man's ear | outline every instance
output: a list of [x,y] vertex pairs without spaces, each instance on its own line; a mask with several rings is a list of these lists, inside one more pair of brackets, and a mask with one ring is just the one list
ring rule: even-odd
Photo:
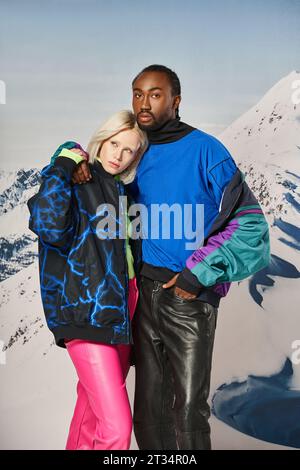
[[181,96],[179,95],[175,97],[173,102],[173,106],[175,110],[179,108],[179,105],[181,101]]

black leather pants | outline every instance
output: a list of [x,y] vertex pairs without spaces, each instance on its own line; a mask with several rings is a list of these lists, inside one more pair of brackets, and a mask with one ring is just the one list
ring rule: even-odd
[[140,286],[140,297],[133,321],[134,352],[136,372],[136,379],[134,403],[134,430],[139,449],[183,450],[211,449],[209,420],[210,410],[207,400],[209,393],[212,355],[217,315],[217,308],[197,299],[183,300],[174,293],[175,288],[163,289],[161,281],[154,281],[142,276]]

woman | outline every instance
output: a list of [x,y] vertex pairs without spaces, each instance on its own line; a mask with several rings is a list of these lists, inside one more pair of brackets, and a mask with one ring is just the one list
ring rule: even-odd
[[47,324],[54,335],[56,344],[67,349],[78,374],[77,400],[69,432],[66,449],[98,450],[111,449],[129,449],[132,429],[132,419],[125,381],[130,365],[130,354],[132,341],[131,322],[137,299],[137,290],[134,273],[133,257],[128,239],[128,220],[125,202],[125,185],[133,181],[137,166],[147,146],[146,134],[140,130],[132,113],[128,111],[121,111],[110,118],[93,136],[88,146],[91,179],[86,185],[72,184],[72,173],[87,155],[77,143],[67,142],[58,148],[51,160],[51,164],[42,170],[42,183],[38,193],[28,201],[30,216],[29,228],[39,236],[39,258],[41,293]]

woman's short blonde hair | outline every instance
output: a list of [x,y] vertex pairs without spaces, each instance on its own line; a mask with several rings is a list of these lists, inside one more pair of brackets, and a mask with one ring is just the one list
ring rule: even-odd
[[131,183],[135,177],[137,167],[148,145],[148,142],[146,133],[140,129],[137,123],[136,118],[132,112],[128,110],[121,110],[113,115],[100,126],[96,131],[91,138],[87,148],[87,151],[89,155],[89,162],[94,163],[95,159],[99,159],[102,145],[108,139],[122,131],[127,130],[134,130],[138,135],[140,139],[140,145],[136,157],[126,170],[119,174],[121,181],[125,184]]

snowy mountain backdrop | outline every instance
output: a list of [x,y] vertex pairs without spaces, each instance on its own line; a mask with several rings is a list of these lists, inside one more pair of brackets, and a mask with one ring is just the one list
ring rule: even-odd
[[[272,260],[269,267],[247,280],[233,285],[229,294],[220,307],[215,347],[211,389],[211,394],[214,398],[215,414],[211,420],[214,449],[281,448],[280,444],[289,445],[289,441],[266,434],[250,437],[238,431],[249,433],[238,424],[230,424],[222,407],[228,398],[216,390],[221,386],[244,383],[250,376],[269,377],[279,373],[289,360],[291,368],[287,389],[300,392],[300,366],[292,363],[292,342],[300,338],[299,294],[300,290],[300,217],[300,105],[292,102],[292,83],[300,79],[300,72],[293,72],[280,81],[252,108],[233,123],[218,137],[229,149],[261,204],[270,225]],[[28,449],[63,448],[75,401],[75,371],[65,351],[55,347],[52,337],[45,324],[39,290],[36,236],[29,231],[27,201],[38,189],[40,179],[39,168],[0,172],[0,204],[1,222],[0,343],[3,347],[0,364],[2,382],[0,412],[3,419],[0,449]],[[129,393],[132,401],[134,382],[134,371],[132,367],[128,380]]]

